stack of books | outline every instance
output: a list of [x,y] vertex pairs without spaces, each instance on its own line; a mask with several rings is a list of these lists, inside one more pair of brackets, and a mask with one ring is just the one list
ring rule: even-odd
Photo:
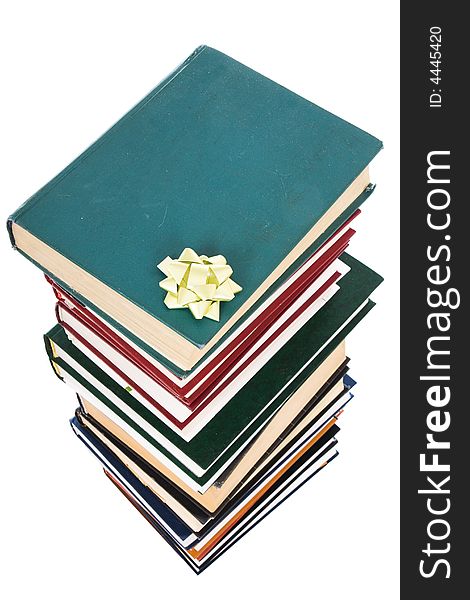
[[110,481],[196,572],[202,571],[269,513],[337,456],[338,416],[351,398],[354,381],[350,375],[344,339],[374,306],[369,297],[382,278],[346,253],[362,204],[373,191],[367,167],[382,145],[377,139],[217,51],[203,45],[94,144],[22,206],[7,222],[13,245],[43,271],[56,296],[56,324],[45,336],[47,353],[55,373],[76,392],[79,405],[70,424],[80,440],[96,455]]

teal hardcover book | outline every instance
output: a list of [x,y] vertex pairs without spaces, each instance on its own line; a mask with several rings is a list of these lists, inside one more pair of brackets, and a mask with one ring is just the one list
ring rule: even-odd
[[[187,371],[179,367],[149,345],[143,340],[135,335],[128,329],[124,327],[109,315],[105,313],[68,286],[62,282],[59,284],[67,291],[73,295],[83,304],[88,307],[93,311],[104,321],[113,327],[137,346],[179,377],[184,380],[192,371]],[[370,185],[359,196],[325,232],[282,274],[273,286],[273,291],[283,284],[295,271],[355,213],[374,191],[375,186]],[[243,324],[264,302],[265,298],[261,297],[238,321],[239,325]],[[218,347],[218,345],[210,349],[203,358],[194,365],[194,369],[203,364],[206,360],[210,360],[211,355],[215,353]]]
[[[202,487],[225,468],[234,454],[305,381],[323,362],[345,337],[373,306],[373,301],[366,302],[369,296],[382,280],[380,276],[351,256],[343,255],[343,260],[351,267],[351,271],[343,278],[340,290],[238,393],[191,441],[186,442],[162,422],[142,404],[71,344],[61,327],[55,326],[45,337],[47,350],[52,363],[68,373],[90,394],[106,406],[179,469]],[[171,444],[159,443],[133,419],[129,417],[130,411],[146,422]],[[170,444],[205,472],[197,475],[174,455],[178,452],[167,450]],[[70,359],[58,357],[53,346],[61,348],[83,371],[83,376],[69,364]],[[131,410],[121,410],[108,394],[102,393],[107,389]],[[98,390],[91,380],[98,381],[102,391]]]
[[[202,46],[104,135],[12,215],[8,223],[13,244],[36,264],[181,369],[190,370],[251,308],[279,278],[340,218],[369,185],[367,166],[382,146],[379,140],[214,49]],[[243,286],[243,292],[222,306],[220,321],[195,320],[188,310],[169,310],[164,304],[157,264],[168,255],[176,259],[185,246],[207,255],[224,254],[234,270],[234,279]]]

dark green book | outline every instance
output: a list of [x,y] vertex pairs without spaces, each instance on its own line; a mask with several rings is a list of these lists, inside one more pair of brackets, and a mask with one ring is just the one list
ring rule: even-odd
[[[204,45],[78,158],[24,204],[8,221],[13,244],[45,271],[180,368],[190,370],[250,310],[255,302],[335,223],[339,224],[353,202],[369,187],[367,166],[382,146],[377,139],[221,53]],[[170,310],[165,307],[156,264],[168,255],[176,259],[184,247],[192,247],[201,254],[225,254],[243,291],[222,307],[220,323],[206,319],[197,322],[187,310]]]
[[[81,386],[83,395],[95,398],[115,415],[159,454],[172,463],[178,471],[202,488],[214,480],[230,463],[234,456],[324,361],[373,306],[368,297],[381,281],[381,277],[364,265],[347,255],[343,255],[343,260],[351,267],[351,271],[342,279],[340,289],[335,295],[250,381],[190,442],[185,442],[174,432],[166,426],[151,412],[71,344],[61,327],[55,326],[46,336],[46,345],[51,361]],[[146,422],[167,442],[157,441],[138,422],[138,418]],[[64,350],[69,359],[57,358],[57,347]],[[118,403],[127,407],[126,411],[119,408]],[[188,461],[197,467],[188,468]],[[129,413],[136,415],[137,419],[129,417]],[[98,384],[93,385],[89,382],[93,379]]]

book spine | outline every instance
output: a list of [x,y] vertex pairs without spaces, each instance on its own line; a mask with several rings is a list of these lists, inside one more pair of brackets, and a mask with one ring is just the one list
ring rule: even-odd
[[54,359],[56,356],[56,354],[52,340],[46,335],[43,336],[46,352],[48,356],[52,369],[58,378],[62,381],[64,381],[60,371],[60,369]]
[[13,223],[13,216],[12,216],[10,217],[9,217],[6,224],[8,233],[12,247],[16,250],[17,247],[13,233],[12,227]]

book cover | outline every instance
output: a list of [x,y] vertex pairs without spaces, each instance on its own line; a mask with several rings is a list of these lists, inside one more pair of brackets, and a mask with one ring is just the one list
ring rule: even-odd
[[[89,286],[81,287],[82,275],[89,274],[100,292],[90,300],[103,297],[99,309],[112,313],[101,292],[111,290],[119,303],[118,322],[127,325],[126,309],[133,306],[145,324],[157,322],[155,336],[144,327],[133,332],[158,349],[161,331],[176,334],[166,348],[167,353],[180,352],[184,364],[199,357],[195,351],[209,345],[243,306],[252,300],[260,288],[357,178],[381,148],[381,141],[212,48],[200,46],[187,61],[70,165],[32,197],[8,220],[13,242],[21,248],[26,239],[34,241],[35,252],[28,254],[44,269],[61,279],[57,257],[66,259],[75,271],[64,282],[84,297],[91,294]],[[188,245],[207,255],[225,254],[244,290],[232,302],[224,304],[220,321],[195,321],[188,311],[168,310],[163,303],[156,264],[167,255],[175,257]],[[55,257],[47,263],[43,248],[52,248]]]
[[[202,431],[189,442],[185,442],[108,376],[100,370],[71,344],[60,327],[56,326],[46,337],[46,347],[51,357],[52,353],[47,338],[67,347],[67,351],[82,363],[86,369],[158,431],[177,448],[206,471],[203,475],[197,476],[177,459],[164,445],[157,442],[122,411],[112,404],[109,398],[92,386],[75,371],[74,376],[78,380],[146,440],[198,484],[203,486],[225,465],[230,455],[246,441],[259,425],[256,417],[270,400],[269,413],[273,414],[283,403],[329,355],[372,307],[374,303],[366,300],[381,281],[381,277],[360,262],[345,253],[343,260],[352,268],[343,280],[343,287],[322,310],[319,315],[315,315],[231,401],[209,423]],[[54,362],[62,369],[73,371],[63,360],[55,358]],[[326,347],[311,361],[316,348],[321,348],[326,341]],[[299,366],[304,364],[308,366],[298,374]]]
[[[184,369],[170,360],[140,337],[135,334],[97,306],[87,298],[50,273],[46,270],[46,279],[52,286],[55,294],[58,299],[65,296],[71,300],[72,304],[80,305],[89,316],[94,313],[104,325],[112,328],[117,335],[121,334],[123,338],[128,339],[138,352],[142,352],[159,363],[184,384],[184,380],[189,380],[196,372],[205,367],[218,352],[220,344],[215,345],[207,351],[203,357],[197,360],[191,369]],[[295,272],[317,251],[332,238],[347,227],[361,212],[360,208],[375,190],[375,186],[371,184],[362,192],[326,230],[279,278],[273,286],[272,293],[280,289]],[[251,308],[240,317],[235,333],[243,329],[244,324],[255,312],[260,310],[266,299],[263,295]],[[227,339],[228,334],[220,338],[224,343]],[[236,335],[230,330],[230,334]]]
[[91,352],[104,354],[115,366],[126,372],[125,364],[136,373],[136,378],[147,377],[159,386],[158,395],[165,396],[167,391],[194,410],[225,372],[229,371],[238,361],[268,329],[276,330],[294,305],[303,294],[307,297],[307,290],[316,290],[328,280],[327,271],[332,275],[337,271],[341,274],[341,263],[336,260],[346,249],[355,231],[347,226],[333,236],[281,286],[269,297],[268,301],[254,311],[240,334],[229,335],[214,354],[184,378],[179,378],[173,373],[125,336],[121,334],[50,279],[45,277],[52,286],[57,300],[56,309],[57,320],[63,326],[69,337],[87,355]]
[[339,289],[340,274],[347,272],[348,268],[345,264],[337,261],[322,277],[315,285],[316,289],[310,288],[283,317],[282,321],[265,331],[263,325],[257,328],[246,342],[223,362],[223,368],[215,370],[212,374],[212,381],[208,381],[206,389],[196,391],[196,399],[191,406],[182,403],[174,394],[174,390],[168,391],[120,353],[115,351],[98,335],[64,306],[60,306],[58,311],[59,323],[65,331],[70,341],[85,355],[169,426],[187,440],[195,436],[220,409],[227,404],[230,400],[302,327],[313,315],[320,311]]
[[[221,540],[236,525],[238,526],[252,514],[260,504],[269,504],[271,497],[277,495],[282,489],[283,485],[290,480],[295,480],[298,473],[302,472],[309,463],[321,464],[320,460],[336,446],[337,442],[334,436],[338,433],[339,429],[335,424],[327,436],[312,439],[308,445],[294,457],[287,460],[280,470],[269,480],[258,486],[251,494],[247,494],[245,498],[241,498],[241,502],[226,506],[224,510],[210,521],[204,529],[197,533],[193,534],[190,528],[170,510],[160,498],[148,490],[132,473],[120,459],[111,451],[91,432],[81,426],[79,418],[75,417],[71,421],[72,428],[79,438],[102,463],[105,468],[112,471],[115,477],[123,484],[139,503],[152,512],[152,516],[166,532],[178,545],[188,548],[197,544],[204,546],[210,541],[217,537]],[[228,515],[234,515],[230,528],[223,527]],[[193,551],[199,555],[201,551]]]
[[300,472],[298,477],[293,478],[292,482],[273,496],[267,506],[255,507],[236,529],[234,533],[221,541],[210,555],[198,560],[194,558],[186,551],[181,548],[176,542],[161,526],[158,522],[133,493],[129,490],[125,484],[104,468],[104,473],[115,486],[165,540],[170,546],[191,568],[197,574],[201,573],[230,548],[240,539],[301,487],[339,455],[337,451],[331,456],[324,455],[318,466],[318,463],[306,468]]

